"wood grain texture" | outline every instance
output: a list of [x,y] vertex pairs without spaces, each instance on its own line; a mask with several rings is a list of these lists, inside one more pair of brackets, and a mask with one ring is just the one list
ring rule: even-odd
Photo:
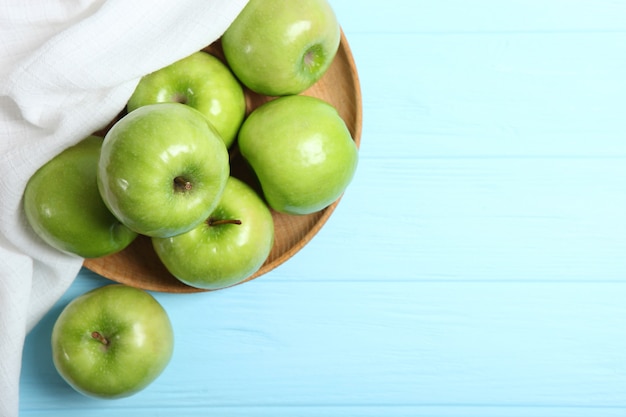
[[[170,314],[177,338],[174,358],[164,374],[141,395],[112,402],[97,402],[80,396],[59,379],[45,353],[54,315],[49,315],[31,335],[25,354],[24,388],[30,395],[23,412],[45,409],[49,413],[106,415],[114,410],[126,414],[133,412],[148,414],[176,410],[177,415],[296,415],[417,415],[587,415],[615,415],[626,406],[622,388],[626,380],[626,338],[622,337],[626,319],[626,286],[622,283],[523,283],[389,282],[382,285],[348,282],[272,281],[268,276],[228,291],[187,295],[155,294]],[[84,272],[69,296],[106,283],[103,279]]]
[[336,209],[317,235],[286,263],[254,281],[224,291],[192,294],[154,294],[172,316],[176,332],[176,355],[165,373],[142,394],[117,402],[93,402],[74,393],[57,376],[48,358],[47,337],[59,309],[77,294],[109,282],[85,269],[57,306],[28,337],[24,355],[21,407],[22,416],[86,415],[152,415],[277,417],[306,416],[620,417],[626,415],[626,120],[626,2],[603,0],[546,1],[444,0],[435,2],[392,0],[384,2],[332,0],[359,68],[363,99],[363,138],[357,175]]

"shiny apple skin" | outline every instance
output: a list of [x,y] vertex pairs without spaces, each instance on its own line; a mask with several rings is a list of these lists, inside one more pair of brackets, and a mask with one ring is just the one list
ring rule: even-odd
[[[119,284],[114,284],[94,289],[72,300],[63,310],[54,324],[51,340],[54,366],[65,381],[77,391],[87,396],[105,399],[128,397],[144,389],[158,377],[170,362],[174,348],[174,332],[167,313],[154,297],[143,290]],[[105,339],[107,344],[93,336],[96,332]]]
[[[113,126],[105,136],[98,165],[98,187],[104,202],[114,215],[130,228],[138,233],[149,236],[171,236],[188,231],[206,219],[218,202],[229,175],[230,168],[228,151],[218,133],[200,112],[188,106],[178,103],[160,103],[141,107],[125,116]],[[190,182],[189,189],[175,185],[177,178]]]
[[326,0],[250,0],[222,37],[222,45],[226,59],[233,72],[243,84],[255,92],[271,96],[298,94],[312,85],[322,77],[334,59],[340,43],[340,27],[333,9]]
[[306,215],[322,210],[340,198],[352,180],[358,164],[358,149],[344,121],[332,105],[318,98],[300,95],[277,98],[259,107],[249,116],[242,126],[238,137],[240,153],[250,165],[258,178],[265,198],[272,209],[284,213],[296,215]]
[[179,102],[187,105],[201,112],[216,129],[228,148],[232,145],[245,115],[246,103],[242,86],[226,65],[216,57],[203,51],[199,51],[170,65],[145,76],[141,80],[129,100],[127,106],[129,112],[148,104],[171,102]]
[[[168,238],[152,238],[155,251],[168,270],[178,279],[188,285],[198,288],[209,290],[221,289],[240,283],[253,274],[262,266],[271,251],[274,240],[274,226],[271,212],[259,195],[249,185],[234,177],[230,176],[219,204],[206,221],[194,229],[184,234]],[[209,224],[213,221],[238,220],[241,224]]]
[[28,221],[35,233],[51,246],[61,251],[70,253],[86,258],[92,258],[104,256],[117,252],[125,248],[136,238],[137,234],[122,224],[107,208],[98,191],[96,175],[103,137],[89,136],[77,144],[66,149],[46,163],[28,181],[24,195],[24,210]]

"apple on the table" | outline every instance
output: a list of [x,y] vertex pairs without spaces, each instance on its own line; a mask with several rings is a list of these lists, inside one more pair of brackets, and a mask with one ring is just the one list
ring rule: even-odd
[[53,362],[60,375],[74,389],[87,396],[108,399],[127,397],[144,389],[158,377],[169,363],[173,353],[174,343],[173,329],[167,313],[158,301],[146,291],[119,284],[111,284],[90,291],[72,300],[63,310],[55,322],[51,339]]

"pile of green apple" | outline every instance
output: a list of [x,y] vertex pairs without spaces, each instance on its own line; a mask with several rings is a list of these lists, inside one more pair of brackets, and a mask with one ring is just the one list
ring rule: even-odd
[[[115,122],[103,138],[93,135],[56,156],[32,176],[25,190],[24,207],[28,221],[39,236],[53,247],[87,258],[103,257],[124,249],[139,235],[149,236],[156,255],[172,275],[185,284],[200,289],[220,289],[242,282],[260,269],[272,250],[274,239],[273,211],[294,215],[306,215],[326,208],[341,196],[353,177],[358,161],[358,149],[343,119],[330,103],[301,93],[322,78],[334,59],[340,43],[340,26],[327,0],[296,2],[273,0],[250,0],[221,38],[222,58],[202,50],[143,77],[126,105],[125,115]],[[231,174],[230,160],[234,148],[254,173],[254,185]],[[245,90],[267,97],[268,101],[248,113]]]
[[[24,208],[27,220],[37,235],[54,248],[88,258],[102,257],[123,250],[140,235],[148,236],[157,255],[172,275],[189,286],[204,289],[217,289],[235,285],[255,273],[267,259],[274,243],[273,211],[293,215],[305,215],[324,209],[337,200],[349,184],[357,167],[358,149],[343,119],[330,103],[301,93],[320,80],[332,62],[340,44],[340,27],[327,0],[250,0],[221,38],[223,57],[200,51],[142,78],[127,104],[124,116],[115,121],[104,137],[92,135],[53,158],[33,175],[24,192]],[[172,355],[173,333],[167,315],[147,292],[122,285],[110,285],[81,296],[69,304],[56,321],[52,341],[55,367],[69,384],[86,395],[108,398],[127,396],[145,387],[161,373]],[[255,175],[255,187],[231,174],[231,157],[235,147]],[[268,97],[268,101],[251,111],[247,111],[246,90]]]

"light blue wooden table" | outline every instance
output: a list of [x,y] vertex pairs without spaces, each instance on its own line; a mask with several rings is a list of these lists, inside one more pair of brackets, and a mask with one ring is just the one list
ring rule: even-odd
[[171,315],[176,333],[176,351],[168,368],[154,384],[137,396],[115,401],[92,400],[75,393],[57,376],[50,359],[49,337],[55,317],[69,300],[108,281],[85,270],[54,309],[28,337],[24,352],[20,402],[22,416],[292,416],[474,416],[573,417],[626,416],[626,0],[512,0],[362,1],[332,0],[356,59],[363,90],[364,121],[359,172],[325,228],[292,260],[258,280],[223,291],[190,295],[154,294]]

